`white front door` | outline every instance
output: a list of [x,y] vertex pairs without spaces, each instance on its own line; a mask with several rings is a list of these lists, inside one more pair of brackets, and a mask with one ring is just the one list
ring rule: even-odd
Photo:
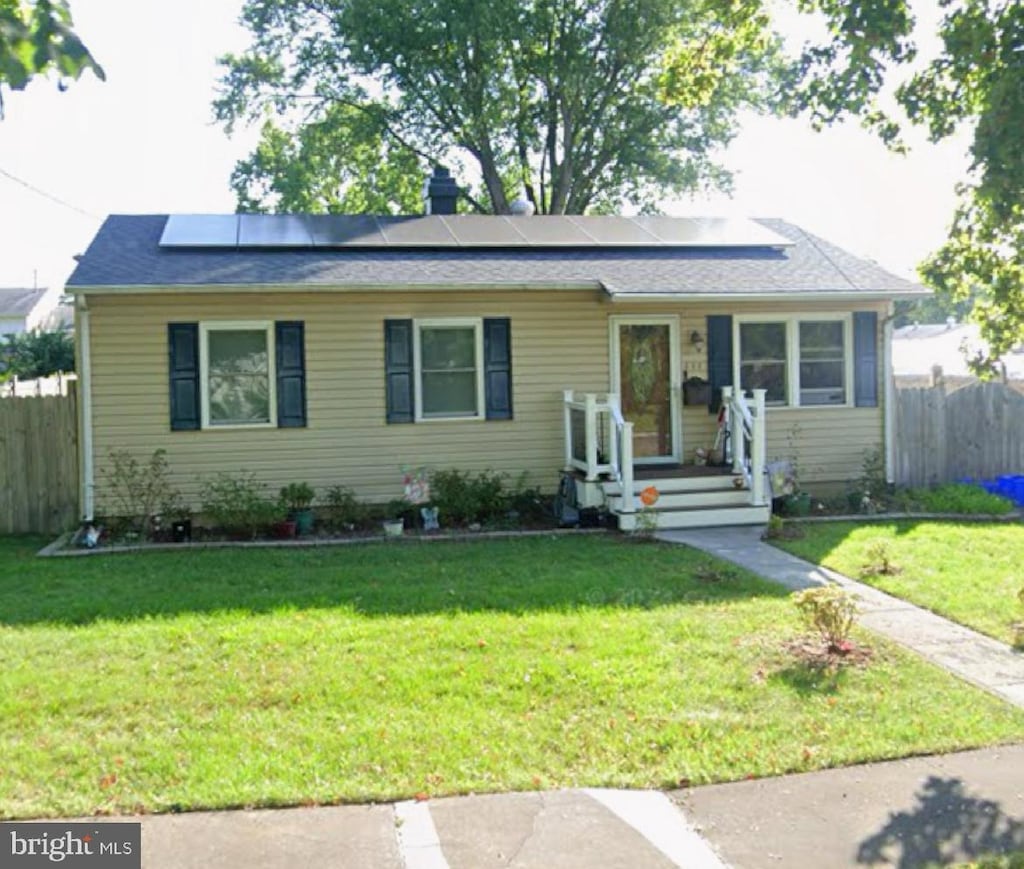
[[624,419],[634,424],[634,459],[636,464],[679,463],[681,454],[681,438],[679,420],[679,359],[678,320],[674,317],[611,317],[611,380],[613,391],[620,394]]

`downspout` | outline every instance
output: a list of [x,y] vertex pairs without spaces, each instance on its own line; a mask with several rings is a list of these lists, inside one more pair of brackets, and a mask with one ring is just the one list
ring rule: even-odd
[[895,305],[891,300],[888,304],[887,314],[883,326],[883,366],[884,388],[884,453],[886,481],[891,484],[895,482],[895,422],[894,418],[895,394],[892,354],[892,343],[893,321],[895,317]]
[[93,428],[92,424],[91,385],[90,320],[86,299],[80,295],[76,301],[77,314],[79,395],[80,405],[80,457],[81,461],[80,482],[80,505],[83,518],[87,521],[93,521],[94,508]]

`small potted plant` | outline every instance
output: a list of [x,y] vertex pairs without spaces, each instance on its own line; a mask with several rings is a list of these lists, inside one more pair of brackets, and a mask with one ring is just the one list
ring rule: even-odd
[[288,520],[294,522],[296,533],[301,536],[311,534],[314,518],[311,506],[315,496],[315,491],[307,482],[291,483],[280,490],[281,501],[286,506],[288,513]]
[[382,524],[386,536],[390,536],[397,537],[402,535],[404,531],[404,517],[409,508],[409,503],[404,499],[394,499],[385,506],[384,518]]

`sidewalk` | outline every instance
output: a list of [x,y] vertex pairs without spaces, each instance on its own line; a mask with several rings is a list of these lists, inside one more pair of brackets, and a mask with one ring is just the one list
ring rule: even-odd
[[655,791],[577,790],[456,797],[388,805],[217,812],[102,819],[142,821],[145,869],[286,869],[554,869],[723,869],[822,869],[883,866],[914,867],[965,860],[992,852],[1024,851],[1024,744],[663,793]]
[[1019,707],[1024,708],[1024,655],[1013,652],[1008,646],[919,607],[823,567],[813,565],[762,541],[760,526],[703,529],[696,531],[663,531],[656,536],[661,540],[685,544],[734,563],[793,590],[834,583],[855,593],[859,600],[860,624],[914,651],[933,663]]

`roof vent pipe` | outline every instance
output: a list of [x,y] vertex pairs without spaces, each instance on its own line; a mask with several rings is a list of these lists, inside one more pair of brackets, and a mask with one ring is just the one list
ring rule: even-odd
[[427,179],[424,185],[423,194],[425,205],[425,213],[429,215],[452,215],[456,213],[456,205],[459,189],[448,168],[441,165],[436,165],[431,176]]

